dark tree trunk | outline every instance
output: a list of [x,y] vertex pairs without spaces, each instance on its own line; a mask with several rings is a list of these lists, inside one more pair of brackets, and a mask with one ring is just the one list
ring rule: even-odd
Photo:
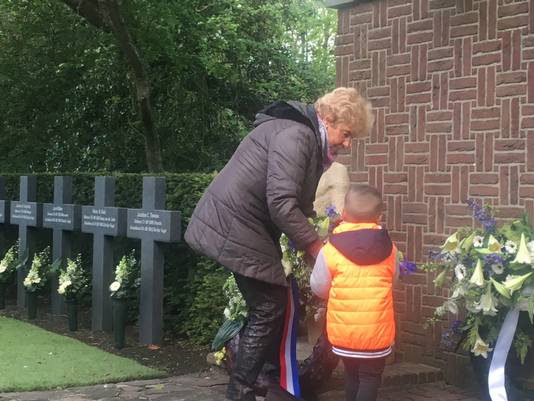
[[132,74],[132,78],[136,93],[136,101],[138,112],[143,128],[144,143],[147,168],[149,172],[162,172],[163,168],[160,139],[156,128],[150,99],[151,93],[149,81],[140,51],[135,44],[122,14],[120,0],[63,0],[64,3],[94,26],[107,32],[111,32],[117,40],[120,49]]

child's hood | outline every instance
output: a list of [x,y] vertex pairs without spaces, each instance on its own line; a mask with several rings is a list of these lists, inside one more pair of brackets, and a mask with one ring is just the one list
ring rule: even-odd
[[371,265],[380,263],[390,256],[393,248],[393,244],[389,235],[386,229],[377,228],[371,229],[363,229],[340,232],[332,234],[329,239],[330,244],[336,248],[341,254],[352,262],[359,265]]

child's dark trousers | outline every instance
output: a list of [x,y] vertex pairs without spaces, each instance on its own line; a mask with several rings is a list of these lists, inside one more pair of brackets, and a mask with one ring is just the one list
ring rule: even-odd
[[352,358],[342,357],[345,370],[345,387],[346,401],[376,401],[377,395],[385,365],[385,357],[369,359],[357,358]]

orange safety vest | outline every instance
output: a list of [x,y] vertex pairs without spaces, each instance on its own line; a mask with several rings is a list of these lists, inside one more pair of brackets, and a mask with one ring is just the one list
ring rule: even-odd
[[[387,236],[389,248],[385,248],[384,260],[375,260],[373,264],[359,264],[353,255],[347,256],[346,250],[336,248],[333,244],[333,239],[323,247],[323,254],[332,279],[329,294],[327,312],[327,333],[329,341],[335,347],[366,352],[380,350],[390,347],[394,343],[395,333],[395,324],[392,292],[393,286],[393,279],[396,267],[396,248],[390,241],[386,231],[376,224],[372,223],[351,223],[343,222],[334,230],[333,235],[344,233],[346,245],[359,247],[359,252],[365,255],[373,254],[376,247],[380,247],[382,241],[377,241],[372,239],[362,246],[357,243],[365,234],[375,235],[380,229]],[[378,258],[383,258],[378,252]]]

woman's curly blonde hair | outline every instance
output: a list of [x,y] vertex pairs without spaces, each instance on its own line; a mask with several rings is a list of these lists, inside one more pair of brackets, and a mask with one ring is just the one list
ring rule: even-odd
[[340,123],[348,125],[351,129],[352,136],[355,138],[363,138],[368,136],[374,123],[374,116],[372,112],[370,103],[355,88],[343,87],[339,87],[334,90],[324,95],[315,102],[315,108],[321,118],[330,120],[332,124],[336,125]]

